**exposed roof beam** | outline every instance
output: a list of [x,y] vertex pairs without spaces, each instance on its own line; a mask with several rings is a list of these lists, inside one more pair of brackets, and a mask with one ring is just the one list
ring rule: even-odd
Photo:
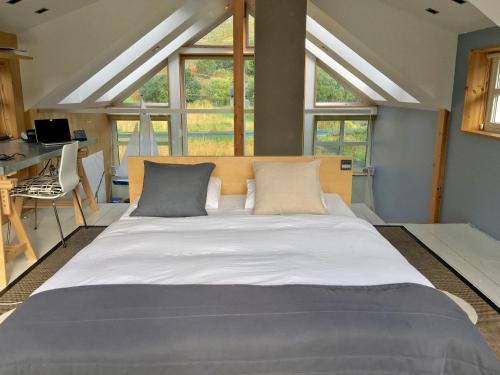
[[386,92],[398,101],[405,103],[419,103],[419,101],[404,90],[398,85],[358,54],[317,22],[311,17],[307,15],[307,22],[306,26],[307,32],[311,34],[329,49]]
[[498,0],[468,0],[486,16],[492,20],[497,26],[500,26],[500,8]]
[[128,66],[154,47],[171,32],[180,26],[192,17],[199,10],[199,3],[194,0],[187,0],[186,4],[173,13],[123,52],[91,77],[61,101],[60,104],[72,104],[81,103],[106,83],[112,79]]
[[209,25],[214,22],[214,16],[207,15],[199,20],[182,33],[176,38],[153,56],[133,71],[109,90],[96,101],[99,102],[111,102],[119,95],[133,85],[145,75],[155,68],[160,64],[165,61],[168,57],[179,49],[201,31],[205,29]]
[[370,98],[375,101],[380,102],[386,101],[387,100],[374,90],[360,79],[336,61],[329,55],[309,40],[306,40],[306,50],[312,54],[340,76],[350,83],[350,84]]

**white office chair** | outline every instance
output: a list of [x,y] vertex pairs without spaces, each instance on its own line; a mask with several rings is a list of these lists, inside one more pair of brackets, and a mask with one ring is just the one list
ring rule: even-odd
[[[46,175],[38,176],[21,181],[18,184],[11,192],[11,196],[29,198],[35,199],[35,230],[37,226],[36,207],[36,199],[52,200],[52,204],[58,225],[62,243],[64,248],[66,246],[56,206],[55,200],[62,197],[68,193],[72,192],[80,184],[80,179],[77,170],[78,141],[63,146],[59,170],[57,176],[50,176]],[[76,200],[84,222],[85,228],[87,225],[81,205],[78,199]]]

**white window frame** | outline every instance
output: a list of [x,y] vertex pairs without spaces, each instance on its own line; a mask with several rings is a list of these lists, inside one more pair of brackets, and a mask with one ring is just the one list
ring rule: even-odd
[[[345,146],[366,145],[366,151],[365,168],[362,170],[355,170],[353,161],[353,175],[367,175],[366,167],[371,166],[371,153],[372,147],[371,147],[373,120],[374,120],[372,116],[340,115],[316,115],[313,120],[314,124],[313,141],[313,153],[315,155],[317,135],[317,125],[318,121],[340,121],[339,150],[339,154],[343,155]],[[345,121],[349,120],[367,120],[368,122],[367,137],[366,142],[344,141],[344,133]]]
[[497,106],[500,105],[500,87],[496,87],[497,80],[500,80],[500,54],[495,54],[490,56],[491,60],[491,66],[487,103],[486,117],[484,126],[484,130],[489,132],[500,133],[500,123],[493,122],[493,115],[497,110]]

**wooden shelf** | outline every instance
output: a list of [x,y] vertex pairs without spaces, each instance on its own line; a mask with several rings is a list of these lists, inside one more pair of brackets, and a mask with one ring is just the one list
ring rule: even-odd
[[12,53],[4,52],[0,52],[0,59],[4,59],[21,60],[33,60],[33,57],[29,56],[16,54]]

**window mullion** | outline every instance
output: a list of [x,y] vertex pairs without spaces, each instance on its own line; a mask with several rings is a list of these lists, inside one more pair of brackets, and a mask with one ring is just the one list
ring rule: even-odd
[[340,143],[339,148],[339,154],[342,155],[344,154],[344,144],[345,126],[345,120],[341,120],[340,123],[340,134],[339,139]]

